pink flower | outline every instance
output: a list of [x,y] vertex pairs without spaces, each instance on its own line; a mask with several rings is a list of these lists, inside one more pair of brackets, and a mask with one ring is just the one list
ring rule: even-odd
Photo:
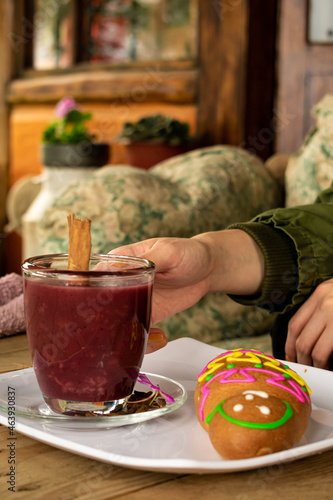
[[80,108],[72,97],[63,97],[57,104],[55,108],[55,113],[57,117],[64,118],[71,110],[75,109],[79,110]]

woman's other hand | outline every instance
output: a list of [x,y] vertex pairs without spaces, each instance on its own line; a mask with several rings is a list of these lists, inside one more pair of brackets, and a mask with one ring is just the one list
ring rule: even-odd
[[287,339],[285,349],[286,355],[286,359],[307,365],[311,365],[320,368],[329,369],[329,363],[330,359],[333,355],[333,279],[330,279],[320,284],[294,315],[289,322]]

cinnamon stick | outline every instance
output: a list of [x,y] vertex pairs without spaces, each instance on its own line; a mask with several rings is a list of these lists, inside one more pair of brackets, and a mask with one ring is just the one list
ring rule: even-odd
[[69,231],[68,265],[68,270],[81,271],[89,270],[89,265],[91,250],[91,233],[90,235],[91,220],[87,218],[83,219],[72,213],[67,216]]

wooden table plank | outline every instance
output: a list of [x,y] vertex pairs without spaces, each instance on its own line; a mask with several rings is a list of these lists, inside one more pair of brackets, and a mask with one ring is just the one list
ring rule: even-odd
[[[132,470],[100,462],[66,452],[44,444],[17,433],[17,483],[15,499],[26,499],[28,494],[35,500],[43,500],[47,498],[54,500],[88,499],[105,500],[117,498],[129,498],[133,500],[171,500],[180,498],[184,500],[198,498],[198,493],[207,500],[220,498],[245,500],[275,500],[276,498],[313,500],[315,487],[317,498],[331,500],[333,491],[333,450],[311,457],[286,464],[280,464],[256,470],[226,474],[180,475]],[[0,425],[0,496],[4,500],[2,482],[8,472],[6,443],[8,435],[8,429]]]
[[286,464],[279,464],[265,468],[249,471],[226,474],[202,475],[189,475],[173,480],[164,486],[151,486],[149,490],[141,491],[131,494],[131,500],[166,500],[175,499],[190,500],[201,498],[208,500],[228,499],[233,500],[275,500],[279,498],[286,500],[312,500],[316,498],[323,500],[332,500],[333,494],[333,450],[320,455]]
[[25,333],[21,333],[10,337],[0,338],[0,373],[4,373],[9,371],[13,371],[33,366],[32,365],[31,360],[28,348],[28,343],[27,338]]
[[[44,500],[48,498],[53,500],[88,499],[100,500],[117,498],[128,495],[137,490],[159,485],[178,476],[169,474],[132,470],[104,463],[69,453],[31,439],[21,434],[16,432],[16,484],[15,499],[25,499],[29,496],[35,500]],[[9,471],[8,458],[9,454],[7,444],[11,438],[7,428],[0,425],[0,498],[4,499],[6,475]]]

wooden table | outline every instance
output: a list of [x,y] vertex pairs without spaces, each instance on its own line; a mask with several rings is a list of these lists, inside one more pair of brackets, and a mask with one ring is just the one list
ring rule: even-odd
[[[311,457],[293,462],[245,472],[207,475],[174,474],[138,471],[107,464],[66,452],[44,444],[17,433],[16,478],[15,494],[7,490],[7,475],[9,471],[7,446],[9,429],[0,425],[0,499],[67,500],[75,499],[84,500],[129,499],[138,500],[215,499],[249,500],[292,499],[331,500],[333,496],[333,450]],[[31,366],[26,337],[24,334],[12,337],[0,339],[0,373]]]

